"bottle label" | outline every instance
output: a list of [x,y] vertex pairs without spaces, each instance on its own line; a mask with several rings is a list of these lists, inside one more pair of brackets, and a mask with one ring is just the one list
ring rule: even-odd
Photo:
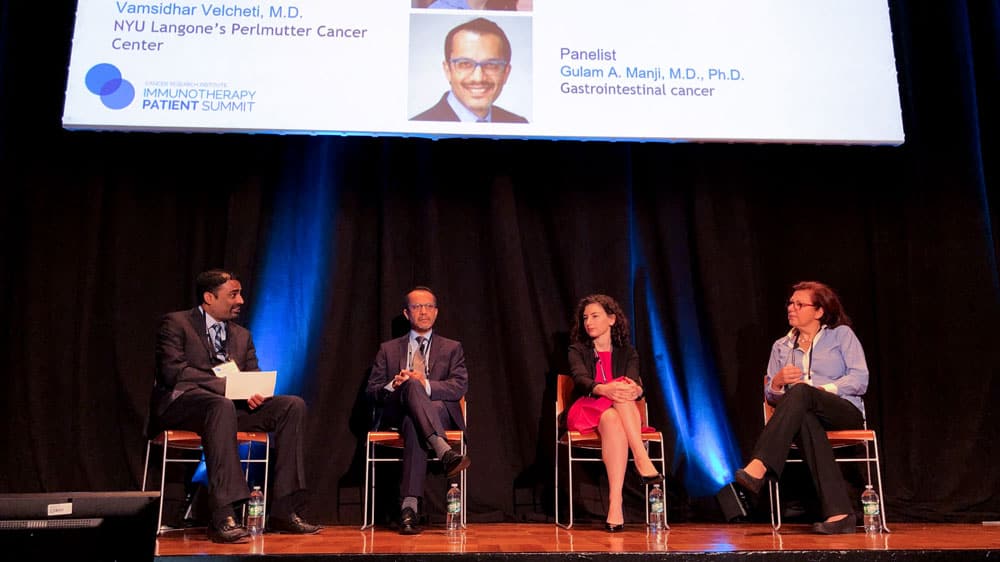
[[863,510],[865,515],[879,515],[879,506],[877,502],[865,502],[863,505]]
[[662,513],[664,509],[664,505],[662,501],[653,498],[650,502],[650,509],[652,513]]
[[259,504],[248,504],[248,513],[249,517],[258,517],[263,515],[263,505]]
[[448,513],[453,514],[457,514],[461,512],[461,501],[448,501],[447,507]]

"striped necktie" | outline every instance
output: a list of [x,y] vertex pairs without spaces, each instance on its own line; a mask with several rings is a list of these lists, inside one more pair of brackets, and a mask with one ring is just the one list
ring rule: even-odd
[[427,338],[419,335],[416,339],[418,345],[418,349],[413,359],[413,370],[422,373],[426,374],[426,364]]
[[221,362],[225,362],[227,358],[225,339],[223,336],[224,326],[221,322],[213,325],[210,330],[212,336],[211,338],[215,352],[215,357]]

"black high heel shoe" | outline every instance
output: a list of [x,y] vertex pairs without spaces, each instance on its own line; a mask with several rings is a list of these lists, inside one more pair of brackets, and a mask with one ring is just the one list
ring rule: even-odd
[[736,483],[746,490],[758,496],[766,478],[757,478],[751,475],[741,468],[736,470],[734,477]]
[[852,513],[839,520],[831,522],[826,521],[814,523],[812,527],[815,533],[828,535],[835,534],[851,534],[856,532],[856,516]]
[[663,475],[658,472],[651,476],[645,476],[640,474],[641,480],[644,485],[649,486],[663,483],[664,479]]
[[624,530],[624,523],[614,525],[610,523],[606,522],[605,525],[605,530],[609,533],[615,533],[620,532]]

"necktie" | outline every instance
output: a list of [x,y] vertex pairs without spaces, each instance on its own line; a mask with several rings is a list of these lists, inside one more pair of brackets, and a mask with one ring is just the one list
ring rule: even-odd
[[418,344],[418,349],[413,358],[413,370],[423,374],[426,373],[426,361],[427,339],[422,336],[418,336],[416,340]]
[[215,353],[215,355],[218,360],[223,362],[226,361],[225,341],[223,337],[223,323],[216,323],[210,330],[213,336],[211,337]]

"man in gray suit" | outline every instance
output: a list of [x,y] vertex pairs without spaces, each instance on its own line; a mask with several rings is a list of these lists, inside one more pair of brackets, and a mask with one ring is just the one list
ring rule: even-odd
[[429,450],[434,452],[441,461],[449,478],[457,475],[469,466],[470,459],[453,451],[445,438],[445,430],[454,428],[466,430],[459,402],[467,390],[468,378],[462,346],[459,342],[433,333],[433,326],[438,314],[436,297],[428,287],[416,287],[406,295],[403,312],[412,327],[409,333],[401,337],[382,343],[377,353],[367,387],[367,396],[383,409],[380,421],[381,428],[393,427],[399,430],[404,440],[403,475],[400,490],[402,500],[400,520],[401,534],[419,534],[418,521],[419,500],[422,496]]
[[270,531],[300,534],[314,534],[321,528],[305,521],[299,514],[304,509],[306,492],[303,447],[306,406],[301,398],[294,396],[254,396],[247,400],[231,400],[225,397],[225,379],[215,375],[213,367],[232,360],[241,371],[258,371],[256,352],[249,330],[233,322],[244,302],[241,283],[232,272],[212,270],[199,274],[196,280],[198,307],[170,313],[162,318],[156,345],[156,376],[151,400],[150,435],[169,429],[196,431],[202,438],[209,483],[209,503],[212,513],[207,535],[213,542],[246,542],[249,533],[235,521],[235,508],[247,500],[249,493],[240,462],[236,439],[237,430],[274,432],[275,456],[271,509],[268,525]]

